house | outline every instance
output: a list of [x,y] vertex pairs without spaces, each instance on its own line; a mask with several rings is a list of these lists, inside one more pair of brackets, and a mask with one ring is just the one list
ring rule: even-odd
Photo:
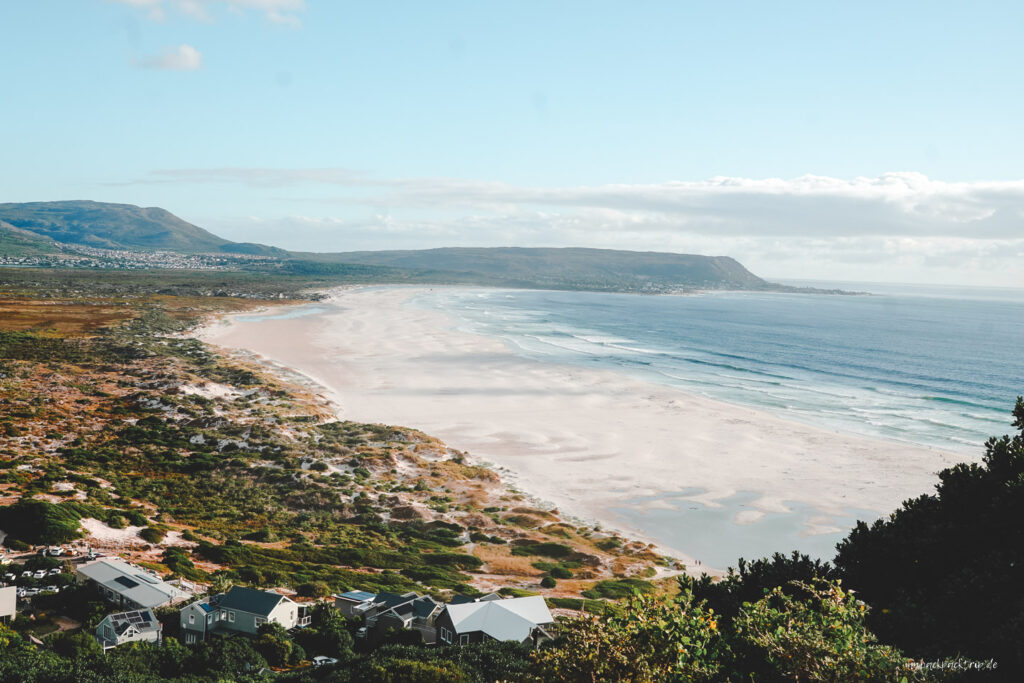
[[125,643],[144,641],[160,644],[162,633],[162,626],[151,610],[145,609],[108,615],[99,624],[96,629],[95,636],[104,652]]
[[362,616],[371,608],[376,597],[376,594],[356,590],[334,595],[335,606],[345,617],[353,617]]
[[17,593],[17,586],[8,587],[0,588],[0,623],[5,623],[13,619],[16,615]]
[[96,585],[100,593],[108,600],[124,608],[138,610],[151,609],[165,605],[172,605],[190,598],[191,594],[172,584],[164,581],[154,574],[115,558],[103,558],[79,566],[76,571],[79,583],[90,582]]
[[366,629],[373,632],[375,638],[381,638],[388,629],[418,631],[422,642],[430,644],[436,642],[436,632],[434,622],[443,605],[428,596],[422,596],[415,592],[409,592],[401,594],[382,592],[376,594],[363,591],[350,591],[334,596],[335,605],[343,615],[350,617],[365,617]]
[[180,610],[181,626],[184,642],[193,643],[203,641],[211,634],[232,633],[256,635],[260,627],[267,622],[275,622],[287,629],[308,625],[310,620],[304,605],[299,605],[286,596],[273,592],[235,586],[228,591],[190,604]]
[[377,635],[383,635],[388,629],[399,630],[411,630],[419,632],[421,643],[434,644],[436,640],[435,620],[442,610],[442,605],[429,596],[422,596],[411,592],[403,595],[384,593],[378,594],[377,600],[367,615],[366,624],[368,629],[373,629]]
[[542,596],[502,599],[481,599],[477,601],[446,605],[435,621],[440,644],[462,645],[490,640],[525,642],[536,644],[541,640],[552,638],[542,627],[552,623],[553,619]]

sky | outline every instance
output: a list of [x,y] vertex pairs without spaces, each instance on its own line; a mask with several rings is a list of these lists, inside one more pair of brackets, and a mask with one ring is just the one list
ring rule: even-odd
[[1024,286],[1024,2],[857,2],[536,1],[158,0],[2,0],[0,12],[0,202],[84,199],[160,207],[229,239],[314,251],[461,246],[586,246],[733,256],[765,278]]

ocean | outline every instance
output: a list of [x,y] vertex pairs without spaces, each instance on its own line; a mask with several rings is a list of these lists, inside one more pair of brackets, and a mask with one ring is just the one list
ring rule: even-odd
[[413,305],[439,309],[454,317],[462,330],[501,338],[513,351],[535,360],[610,369],[719,400],[766,410],[785,418],[868,436],[978,454],[987,437],[1009,431],[1009,412],[1017,395],[1024,391],[1024,291],[938,288],[848,283],[815,283],[871,293],[857,296],[739,292],[714,292],[681,296],[650,296],[581,292],[472,289],[437,289],[415,297]]
[[[987,438],[1012,431],[1010,412],[1017,395],[1024,392],[1024,291],[1014,290],[815,282],[801,284],[867,292],[856,296],[746,292],[712,292],[679,296],[651,296],[582,292],[440,288],[417,294],[410,305],[444,311],[464,331],[500,338],[513,352],[537,361],[612,370],[722,401],[757,408],[788,419],[865,436],[963,453],[965,460],[979,460]],[[749,558],[792,549],[830,560],[834,546],[856,519],[874,519],[871,512],[852,510],[848,519],[831,520],[843,528],[826,533],[808,534],[816,511],[795,503],[789,515],[767,515],[752,525],[737,522],[757,492],[741,492],[718,508],[693,502],[694,491],[682,491],[651,506],[647,498],[615,511],[623,520],[671,547],[683,548],[712,566],[734,565],[739,554]]]

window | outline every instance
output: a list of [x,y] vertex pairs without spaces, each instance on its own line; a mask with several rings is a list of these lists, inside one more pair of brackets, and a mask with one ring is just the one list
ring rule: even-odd
[[207,624],[212,624],[214,616],[212,613],[207,615]]
[[255,624],[256,628],[258,628],[266,622],[266,619],[260,617],[256,617],[255,620]]
[[226,610],[221,610],[219,614],[220,620],[222,621],[226,619],[227,618],[227,614]]
[[235,620],[235,611],[231,610],[232,611],[228,611],[228,621],[233,623]]
[[469,644],[470,640],[469,639],[469,635],[467,634],[463,634],[461,635],[460,636],[460,645],[464,645]]
[[441,627],[440,632],[441,636],[441,640],[446,643],[451,643],[451,631],[444,627]]
[[188,617],[189,624],[194,624],[195,622],[195,615],[191,613],[190,613]]

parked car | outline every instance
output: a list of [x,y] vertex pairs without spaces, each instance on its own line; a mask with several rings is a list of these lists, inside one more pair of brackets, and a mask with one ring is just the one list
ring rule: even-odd
[[59,587],[55,585],[49,585],[44,588],[41,589],[41,592],[51,592],[55,593],[60,591]]
[[35,572],[32,576],[36,579],[40,579],[45,578],[47,574],[47,570],[43,569],[40,569]]
[[312,662],[313,666],[317,667],[321,666],[337,664],[339,660],[335,658],[324,656],[317,656],[312,658]]
[[48,572],[48,576],[54,576],[59,575],[63,573],[61,568],[53,568]]
[[12,582],[16,580],[17,576],[13,573],[8,572],[4,574],[4,579],[8,582]]
[[34,573],[30,570],[26,570],[21,573],[21,578],[32,578],[33,574]]

